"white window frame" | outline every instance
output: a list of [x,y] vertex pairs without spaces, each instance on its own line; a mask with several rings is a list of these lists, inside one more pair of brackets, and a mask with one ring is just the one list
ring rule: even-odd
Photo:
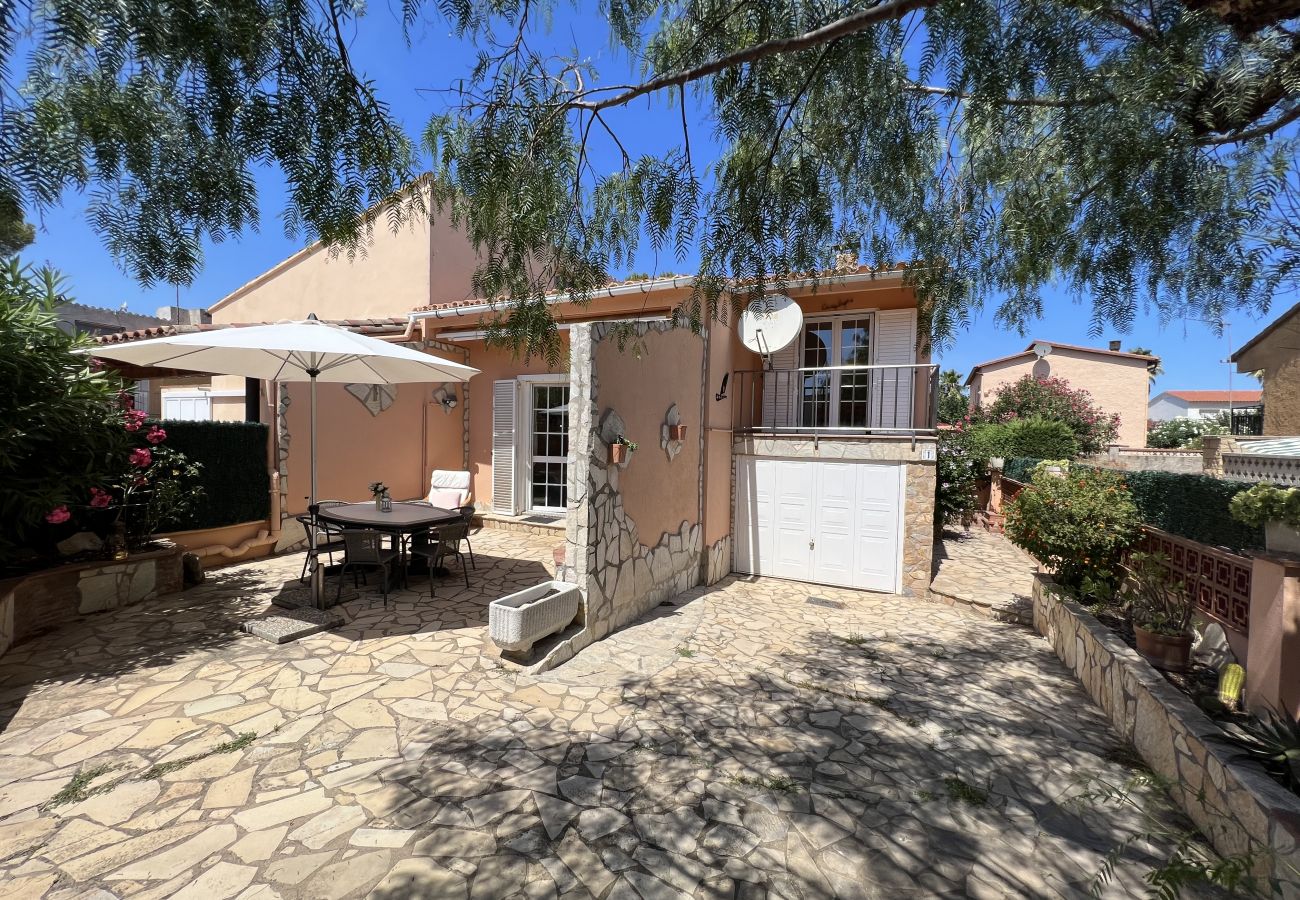
[[[827,323],[832,325],[832,333],[829,366],[838,366],[842,353],[842,326],[845,321],[866,320],[869,338],[869,365],[874,365],[877,346],[876,314],[873,310],[851,310],[838,313],[806,316],[797,336],[795,350],[796,368],[804,368],[804,336],[809,326]],[[826,426],[802,426],[807,428],[821,427],[836,428],[840,426],[839,420],[841,379],[839,371],[832,371],[829,389],[830,400]],[[803,423],[804,398],[803,393],[803,380],[801,376],[796,387],[796,402],[798,406],[797,422]],[[866,415],[869,423],[871,417],[871,397],[869,391]]]
[[[516,431],[516,487],[523,501],[516,506],[528,514],[562,514],[568,511],[566,507],[532,506],[532,478],[534,458],[532,452],[534,402],[533,387],[543,385],[569,385],[570,378],[567,374],[519,375],[517,379],[521,396],[516,405],[519,412]],[[570,454],[564,458],[567,502],[567,481],[572,461],[572,442],[570,439]],[[554,458],[547,457],[543,461],[558,461]]]

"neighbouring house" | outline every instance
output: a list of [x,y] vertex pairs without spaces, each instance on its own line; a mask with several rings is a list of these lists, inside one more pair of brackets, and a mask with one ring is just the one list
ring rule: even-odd
[[1029,375],[1039,378],[1055,377],[1065,380],[1072,388],[1087,390],[1104,413],[1119,415],[1118,444],[1131,447],[1145,447],[1147,439],[1147,405],[1149,394],[1149,370],[1159,358],[1120,351],[1118,342],[1112,342],[1109,350],[1045,341],[1034,341],[1022,352],[980,363],[973,367],[965,383],[970,389],[970,400],[973,410],[991,402],[1000,388]]
[[1232,355],[1231,359],[1240,373],[1262,373],[1262,392],[1263,414],[1262,435],[1267,436],[1300,436],[1300,303],[1286,311]]
[[[434,469],[469,470],[474,501],[488,526],[552,533],[564,551],[563,577],[584,588],[583,633],[569,646],[572,651],[635,619],[665,598],[734,571],[924,597],[930,580],[935,486],[937,374],[903,267],[882,272],[855,266],[788,282],[787,291],[805,314],[795,341],[765,360],[742,346],[733,320],[707,322],[699,333],[672,323],[673,310],[691,295],[693,278],[676,276],[611,284],[581,306],[560,295],[549,298],[566,354],[558,364],[523,358],[485,342],[485,326],[502,310],[469,294],[475,256],[458,234],[435,223],[377,235],[368,254],[348,260],[313,246],[212,305],[213,328],[311,315],[468,364],[482,371],[465,385],[319,385],[319,497],[366,500],[369,481],[384,480],[395,498],[423,497]],[[247,395],[242,380],[217,376],[212,385],[240,394],[212,407],[215,418],[244,418],[252,409],[273,427],[280,547],[299,546],[302,532],[292,517],[306,508],[308,462],[306,385],[258,383]],[[609,447],[620,435],[640,445],[628,462],[611,463]]]
[[1179,418],[1200,419],[1217,419],[1232,409],[1253,408],[1262,402],[1262,390],[1237,389],[1233,390],[1179,390],[1165,391],[1152,398],[1148,404],[1148,419],[1155,421],[1166,421]]

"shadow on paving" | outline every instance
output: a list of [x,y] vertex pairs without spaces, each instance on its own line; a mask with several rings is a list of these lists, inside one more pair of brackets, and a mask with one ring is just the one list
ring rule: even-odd
[[[915,624],[916,637],[815,633],[802,651],[754,659],[744,672],[735,660],[702,655],[680,660],[650,679],[623,678],[620,725],[601,734],[576,730],[541,705],[512,723],[491,715],[429,729],[421,739],[432,743],[425,755],[382,774],[408,801],[385,817],[392,827],[417,829],[413,853],[434,860],[400,867],[370,896],[390,900],[472,888],[473,896],[511,897],[540,861],[563,894],[576,888],[611,897],[618,881],[647,898],[677,891],[723,897],[1084,896],[1107,851],[1139,836],[1146,827],[1135,813],[1069,802],[1089,776],[1120,784],[1131,774],[1107,757],[1115,740],[1101,715],[1047,653],[1027,653],[1023,633],[987,622],[945,627],[946,643],[926,640],[923,612]],[[1138,838],[1123,853],[1106,896],[1145,895],[1141,877],[1170,848]],[[456,873],[457,859],[475,858],[477,868]],[[543,701],[543,691],[525,686],[520,693]]]

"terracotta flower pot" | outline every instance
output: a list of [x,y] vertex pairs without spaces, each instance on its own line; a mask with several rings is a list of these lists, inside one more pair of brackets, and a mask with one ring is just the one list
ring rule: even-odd
[[1188,666],[1193,638],[1190,634],[1174,636],[1148,631],[1140,626],[1135,625],[1134,629],[1138,653],[1157,668],[1174,672],[1185,672]]
[[686,437],[687,426],[682,424],[668,425],[669,435],[669,439],[673,441],[684,441]]
[[627,446],[623,444],[612,444],[610,447],[610,461],[615,464],[622,464],[627,459]]

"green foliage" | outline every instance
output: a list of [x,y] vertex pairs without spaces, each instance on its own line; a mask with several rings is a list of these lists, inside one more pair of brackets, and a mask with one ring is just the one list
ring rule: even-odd
[[1251,757],[1259,761],[1272,776],[1293,792],[1300,794],[1300,723],[1286,715],[1268,709],[1262,717],[1256,718],[1229,732],[1229,737]]
[[[1123,473],[1124,482],[1138,510],[1142,522],[1170,533],[1213,546],[1220,546],[1236,551],[1262,548],[1264,544],[1262,526],[1242,524],[1230,512],[1230,505],[1234,498],[1250,486],[1246,483],[1190,474],[1153,471],[1132,471]],[[1027,483],[1034,468],[1043,461],[1037,459],[1016,458],[1007,460],[1003,470],[1006,478]],[[1071,468],[1083,470],[1091,467],[1076,462]]]
[[1280,522],[1292,528],[1300,528],[1300,491],[1295,488],[1281,488],[1264,481],[1238,493],[1232,499],[1230,505],[1231,516],[1239,522],[1258,528],[1270,522]]
[[0,264],[0,425],[0,545],[0,567],[15,560],[20,547],[50,537],[46,517],[61,521],[69,515],[59,507],[84,502],[91,488],[101,486],[125,456],[129,440],[121,425],[117,396],[123,385],[119,378],[91,367],[89,358],[76,352],[88,343],[59,329],[53,309],[60,296],[58,278],[51,270],[36,271],[11,259]]
[[202,467],[203,494],[188,512],[164,525],[165,530],[186,530],[218,527],[265,519],[269,514],[270,478],[267,467],[268,426],[262,423],[202,421],[168,421],[161,422],[168,435],[168,444],[180,451]]
[[967,525],[978,508],[978,483],[987,473],[986,463],[973,450],[970,432],[960,426],[940,431],[937,439],[936,504],[936,531],[946,525]]
[[1105,414],[1094,402],[1086,390],[1071,388],[1066,380],[1055,377],[1039,378],[1028,375],[999,388],[992,403],[979,410],[976,422],[1006,423],[1027,418],[1037,418],[1062,422],[1073,432],[1078,442],[1077,454],[1088,455],[1099,453],[1116,437],[1119,423],[1118,416]]
[[969,396],[962,384],[960,375],[957,371],[949,369],[941,372],[939,376],[938,421],[943,424],[955,425],[962,423],[969,415]]
[[1151,350],[1141,347],[1128,348],[1127,353],[1143,356],[1152,357],[1151,362],[1148,363],[1148,374],[1149,386],[1154,384],[1158,377],[1164,373],[1164,366]]
[[1124,568],[1126,576],[1119,590],[1119,598],[1134,624],[1150,632],[1176,637],[1187,635],[1195,607],[1186,590],[1172,577],[1167,557],[1157,554],[1137,552],[1130,554]]
[[1037,417],[997,423],[983,423],[970,428],[974,452],[982,458],[1001,457],[1035,457],[1049,459],[1071,460],[1079,455],[1079,442],[1071,428],[1065,422]]
[[1182,417],[1156,423],[1148,429],[1148,446],[1161,449],[1190,448],[1200,449],[1201,445],[1201,438],[1206,435],[1226,434],[1229,430],[1224,416],[1217,419],[1192,418]]
[[1059,583],[1074,590],[1080,588],[1086,579],[1106,579],[1119,570],[1122,555],[1137,537],[1139,524],[1138,511],[1121,478],[1112,473],[1078,466],[1062,476],[1041,472],[1034,475],[1031,484],[1006,505],[1006,534],[1012,542],[1052,569]]

